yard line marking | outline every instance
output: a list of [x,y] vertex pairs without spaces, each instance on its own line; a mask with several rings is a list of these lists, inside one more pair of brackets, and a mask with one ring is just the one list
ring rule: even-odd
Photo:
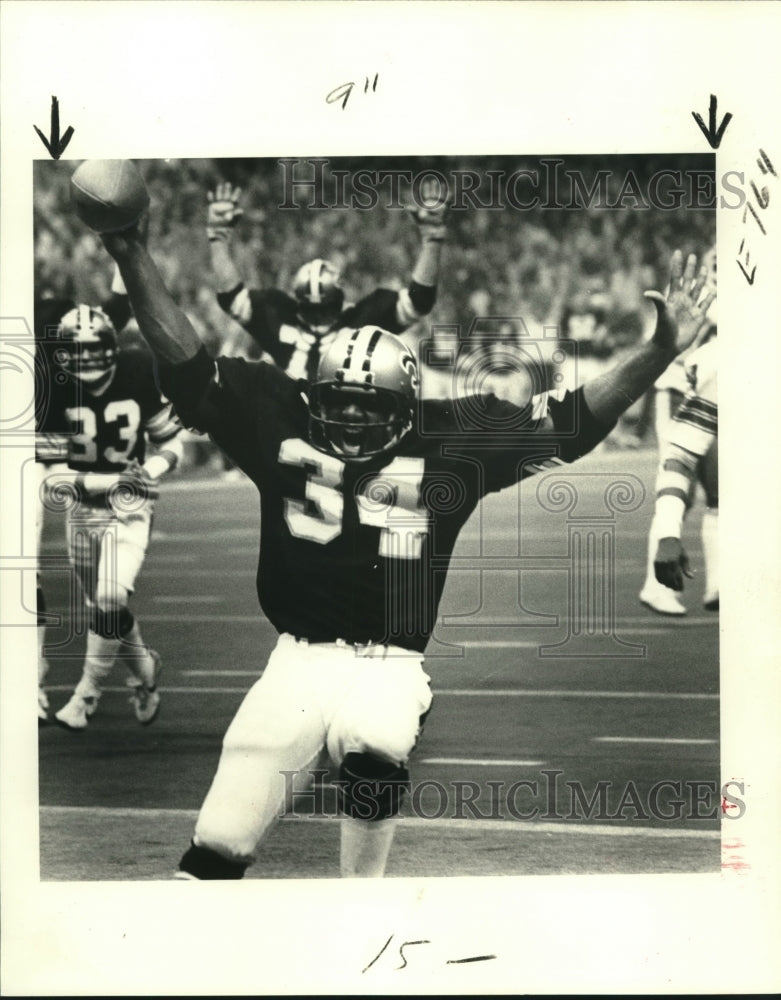
[[[501,626],[509,628],[526,628],[530,630],[549,630],[560,629],[567,624],[566,614],[559,615],[559,623],[547,625],[534,623],[526,625],[519,621],[511,621],[504,617],[486,615],[470,622],[460,622],[459,618],[467,617],[457,613],[446,613],[442,614],[442,625],[447,628],[464,627]],[[661,616],[650,614],[642,617],[616,615],[615,627],[618,631],[629,625],[644,625],[650,627],[666,627],[674,623],[674,627],[689,626],[698,626],[708,624],[718,624],[719,615],[696,617]]]
[[258,539],[259,535],[257,528],[240,529],[225,529],[194,532],[176,532],[156,534],[152,536],[155,543],[185,544],[198,543],[211,543],[228,541],[237,541],[244,538]]
[[[161,686],[157,688],[161,694],[181,695],[192,694],[204,695],[233,694],[243,695],[247,693],[247,687],[226,687],[222,686],[216,687],[177,687],[173,686],[167,687]],[[46,692],[64,692],[73,690],[73,685],[46,685]],[[103,693],[109,693],[113,694],[122,693],[126,694],[130,691],[128,686],[121,687],[113,686],[103,688]],[[260,676],[258,672],[251,676]]]
[[166,494],[176,492],[196,492],[230,488],[236,486],[248,486],[255,489],[254,485],[248,477],[226,481],[219,478],[210,477],[207,478],[165,483],[162,492]]
[[[460,830],[464,832],[501,830],[506,832],[584,835],[588,836],[631,837],[658,839],[721,839],[720,830],[691,829],[674,830],[658,827],[618,826],[597,823],[588,824],[565,821],[554,822],[522,820],[488,819],[432,818],[401,816],[398,821],[400,828]],[[162,819],[180,819],[194,822],[198,815],[197,809],[104,807],[48,806],[40,805],[40,816],[53,818],[84,815],[96,818],[135,818],[147,820]],[[332,822],[337,817],[329,816],[305,816],[306,824]],[[280,820],[281,823],[299,821],[293,815]]]
[[[218,671],[212,670],[183,670],[179,672],[181,677],[212,677],[216,676],[231,677],[259,677],[262,671],[257,670],[222,670]],[[166,689],[160,688],[161,691]]]
[[[470,649],[496,649],[505,648],[530,649],[552,644],[557,637],[555,634],[535,640],[484,640],[462,639],[451,636],[439,636],[442,640],[446,638],[449,644]],[[663,626],[650,626],[643,628],[625,628],[618,624],[616,634],[619,639],[623,636],[634,635],[646,636],[650,639],[658,637],[669,632],[669,629]],[[582,632],[579,636],[571,636],[571,642],[581,638],[584,643],[601,636],[608,636],[610,633],[596,632]]]
[[175,560],[171,560],[171,568],[154,567],[145,566],[143,572],[145,577],[166,577],[203,579],[208,574],[208,579],[219,578],[237,579],[242,578],[253,578],[257,575],[255,569],[245,569],[225,570],[206,568],[194,570],[178,569],[175,564]]
[[687,744],[693,744],[700,745],[717,743],[717,739],[691,738],[665,738],[643,737],[619,737],[603,736],[591,738],[593,742],[658,744],[674,744],[678,745]]
[[[433,688],[433,695],[438,696],[473,697],[552,697],[604,699],[718,700],[719,695],[710,693],[635,692],[560,690],[488,689],[483,690],[465,689],[441,689]],[[233,687],[193,687],[159,686],[161,694],[196,694],[243,693],[245,689]],[[228,671],[204,670],[180,671],[180,676],[201,676],[205,677],[236,676],[261,677],[262,669],[252,671]],[[72,685],[53,685],[45,684],[46,691],[57,692],[72,691]],[[103,688],[105,693],[127,693],[127,687],[111,686]]]
[[197,596],[189,595],[169,595],[163,596],[157,595],[154,599],[156,604],[162,603],[173,604],[188,604],[192,603],[205,604],[218,604],[225,600],[225,597],[213,595],[201,595]]
[[461,758],[431,757],[417,760],[416,764],[423,764],[477,766],[502,766],[537,767],[547,763],[546,761],[536,760],[506,759],[479,759]]
[[[623,635],[647,635],[654,638],[661,634],[665,633],[669,634],[670,626],[665,623],[654,621],[649,623],[644,627],[626,627],[617,623],[616,630],[619,637]],[[709,627],[704,623],[699,627]],[[708,624],[718,625],[714,621]],[[671,628],[678,628],[674,624]]]
[[452,639],[453,644],[465,648],[536,648],[543,644],[544,640],[538,640],[534,641],[528,640],[521,641],[515,640],[464,640]]
[[556,689],[434,689],[434,693],[438,695],[488,697],[560,697],[583,698],[623,699],[702,700],[718,700],[720,695],[712,693],[680,692],[665,692],[599,691]]
[[144,614],[144,621],[160,623],[199,623],[251,624],[268,621],[259,610],[256,614],[242,615],[205,614],[181,615],[164,615]]
[[650,612],[645,616],[617,616],[617,626],[628,625],[639,625],[651,623],[664,624],[673,624],[677,627],[684,626],[697,626],[705,624],[718,624],[720,616],[716,613],[704,616],[678,616],[660,615]]

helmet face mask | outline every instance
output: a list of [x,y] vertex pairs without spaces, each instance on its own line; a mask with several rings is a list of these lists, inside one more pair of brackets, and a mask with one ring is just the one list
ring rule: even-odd
[[293,283],[293,291],[297,304],[299,316],[308,327],[316,332],[323,333],[330,329],[342,312],[344,301],[344,293],[339,283],[339,274],[335,266],[329,262],[321,259],[316,259],[303,265],[296,274]]
[[310,396],[310,442],[320,450],[350,460],[371,458],[395,446],[410,426],[410,410],[403,398],[390,390],[367,388],[355,388],[334,383],[321,383],[313,387]]
[[339,303],[325,304],[312,304],[300,300],[298,307],[298,315],[312,331],[320,333],[324,333],[328,331],[341,314],[343,297],[339,296]]
[[320,363],[317,378],[309,390],[310,441],[317,449],[345,460],[354,461],[366,460],[394,448],[411,427],[418,383],[416,362],[406,345],[393,335],[374,327],[364,327],[359,330],[343,330],[337,334]]
[[69,376],[77,379],[94,391],[104,388],[111,381],[117,364],[117,342],[116,331],[108,316],[101,310],[81,304],[62,317],[58,331],[59,344],[55,353],[55,359]]

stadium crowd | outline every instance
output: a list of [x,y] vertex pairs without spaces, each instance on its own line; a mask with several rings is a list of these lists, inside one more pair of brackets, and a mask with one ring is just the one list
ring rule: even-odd
[[[438,325],[460,328],[461,352],[480,349],[480,319],[505,316],[501,336],[516,340],[522,327],[534,338],[557,326],[559,337],[577,340],[580,381],[642,339],[650,316],[642,292],[662,283],[672,249],[699,250],[715,242],[715,208],[702,207],[690,184],[678,207],[652,211],[642,210],[629,191],[618,208],[604,207],[619,198],[629,173],[637,181],[635,191],[648,191],[651,179],[666,170],[705,174],[713,169],[712,157],[562,156],[563,170],[578,173],[588,191],[602,172],[607,174],[606,188],[581,209],[551,208],[476,207],[465,199],[450,214],[448,238],[433,311],[409,333],[414,343]],[[418,249],[417,235],[402,206],[410,191],[394,197],[384,188],[374,209],[345,207],[309,208],[312,190],[295,191],[298,208],[278,208],[290,194],[285,192],[284,166],[276,159],[168,160],[139,161],[152,198],[149,245],[166,283],[207,346],[228,345],[231,353],[252,354],[255,347],[250,337],[218,306],[205,229],[207,194],[222,180],[241,187],[244,212],[235,229],[231,254],[248,287],[289,287],[298,265],[314,257],[327,257],[340,270],[349,298],[355,301],[378,286],[400,289],[411,269]],[[54,172],[39,164],[35,181],[35,294],[91,302],[104,302],[111,290],[112,266],[97,236],[85,230],[69,207],[69,163]],[[333,192],[338,171],[395,169],[415,173],[434,169],[451,179],[459,170],[503,174],[539,168],[540,159],[495,156],[329,160],[323,168],[324,189]],[[610,438],[612,445],[637,444],[651,425],[648,401],[638,403]]]

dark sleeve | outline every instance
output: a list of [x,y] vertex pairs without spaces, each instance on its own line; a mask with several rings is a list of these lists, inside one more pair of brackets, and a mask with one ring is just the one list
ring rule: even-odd
[[258,459],[257,422],[256,413],[259,398],[265,394],[261,384],[263,371],[273,367],[236,358],[221,357],[215,362],[202,347],[197,355],[181,365],[160,367],[160,380],[164,393],[173,403],[183,426],[208,433],[215,443],[238,465],[251,476]]
[[423,286],[411,279],[408,289],[409,298],[416,313],[421,317],[431,312],[436,300],[437,290],[436,286]]
[[263,350],[273,354],[279,338],[279,330],[282,323],[293,321],[295,316],[295,303],[289,296],[277,289],[271,289],[266,291],[250,289],[241,283],[233,289],[227,292],[217,294],[217,300],[222,309],[245,329]]
[[[495,492],[531,476],[573,461],[589,452],[606,437],[614,425],[607,426],[598,422],[589,409],[581,388],[559,400],[547,394],[536,397],[529,406],[521,408],[491,395],[481,399],[467,397],[456,400],[454,409],[464,439],[474,451],[474,456],[484,468],[484,492]],[[481,440],[479,447],[471,446],[476,434]]]
[[571,462],[593,450],[615,427],[615,421],[607,425],[599,422],[589,409],[581,386],[573,392],[567,392],[561,401],[550,396],[548,404],[548,410],[553,422],[553,438],[559,446],[559,455],[564,462]]
[[127,324],[131,316],[132,311],[129,299],[127,295],[114,292],[106,302],[102,306],[104,312],[108,315],[117,331],[121,331]]
[[141,411],[144,430],[150,441],[159,446],[177,435],[181,430],[181,424],[171,402],[163,398],[157,379],[154,358],[149,349],[145,346],[125,349],[125,354],[132,366],[132,382]]
[[379,288],[361,300],[353,308],[356,317],[346,324],[358,327],[365,325],[376,325],[393,333],[399,334],[432,310],[436,299],[436,287],[427,287],[411,281],[408,287],[398,292],[385,288]]
[[62,373],[54,358],[59,341],[56,335],[61,318],[75,306],[72,300],[59,299],[38,299],[34,302],[35,368],[35,404],[36,430],[43,433],[70,432],[70,426],[65,416],[66,406],[76,405],[76,382],[70,378],[61,383],[56,376]]
[[365,325],[375,325],[392,333],[402,333],[410,323],[401,321],[399,315],[399,293],[388,288],[378,288],[347,310],[340,319],[340,326],[360,328]]
[[175,365],[157,363],[157,380],[164,395],[173,403],[177,413],[185,426],[209,433],[217,416],[212,388],[215,384],[216,366],[214,359],[210,357],[205,348],[201,348],[195,356],[183,363]]

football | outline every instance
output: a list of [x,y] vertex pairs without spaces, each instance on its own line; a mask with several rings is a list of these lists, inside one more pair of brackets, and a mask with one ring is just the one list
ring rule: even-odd
[[141,174],[133,162],[129,160],[88,160],[81,164],[71,177],[71,196],[76,213],[89,228],[98,233],[118,232],[135,224],[149,204],[149,196]]

